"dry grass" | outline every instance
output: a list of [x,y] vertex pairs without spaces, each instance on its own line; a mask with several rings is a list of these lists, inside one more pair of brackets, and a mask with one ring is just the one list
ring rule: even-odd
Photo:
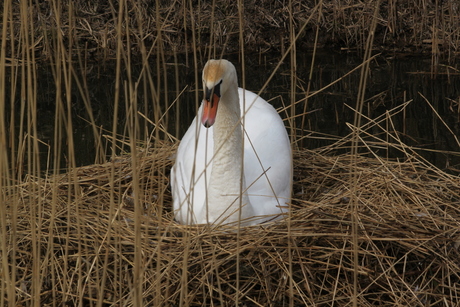
[[[3,13],[0,59],[0,232],[0,306],[353,306],[459,306],[459,221],[460,183],[458,170],[443,171],[423,159],[417,149],[405,145],[392,125],[396,114],[404,112],[405,104],[378,118],[366,118],[362,111],[373,44],[409,42],[409,46],[422,46],[424,39],[441,39],[432,45],[433,64],[443,50],[453,54],[458,49],[458,9],[452,1],[416,1],[416,6],[406,6],[406,1],[370,1],[310,2],[293,1],[289,8],[279,1],[270,6],[217,1],[214,7],[203,0],[198,7],[191,1],[161,2],[125,1],[101,3],[48,1],[28,2],[3,2]],[[182,89],[176,88],[176,97],[168,97],[166,53],[176,59],[173,64],[195,67],[196,104],[201,100],[198,90],[200,65],[208,56],[231,52],[280,50],[279,63],[290,57],[290,101],[285,108],[294,148],[309,132],[294,123],[305,121],[308,109],[308,98],[315,95],[296,74],[296,56],[300,47],[309,46],[310,36],[319,38],[314,47],[331,41],[366,50],[361,73],[362,78],[354,123],[347,137],[319,136],[334,141],[332,145],[313,150],[299,149],[294,150],[295,181],[292,209],[280,222],[245,228],[239,234],[235,229],[181,226],[172,220],[169,172],[178,142],[165,128],[182,110],[178,102]],[[115,58],[113,117],[113,127],[100,127],[92,110],[92,97],[85,83],[90,57],[97,59]],[[49,99],[54,108],[53,144],[43,144],[39,136],[37,120],[37,69],[39,55],[50,64],[55,82],[55,96]],[[98,164],[76,168],[75,156],[72,89],[76,87],[84,104],[87,120],[93,131]],[[134,72],[132,66],[134,54],[141,54],[142,70]],[[177,53],[193,51],[184,64],[177,61]],[[389,151],[398,152],[399,160],[381,158]],[[49,154],[47,164],[40,162],[44,146]],[[151,118],[143,116],[153,110]],[[106,151],[112,156],[107,163]]]
[[[455,0],[441,1],[415,0],[394,1],[360,1],[354,0],[321,2],[321,9],[317,8],[318,1],[290,1],[252,0],[245,1],[242,15],[244,34],[244,47],[249,52],[285,51],[292,41],[291,31],[298,33],[306,20],[312,20],[297,43],[299,47],[311,49],[314,45],[316,31],[319,31],[319,40],[316,45],[364,51],[368,28],[376,5],[380,5],[376,35],[375,49],[393,52],[418,52],[431,53],[437,57],[442,53],[450,58],[459,52],[460,44],[460,7]],[[125,45],[130,47],[133,54],[142,54],[142,45],[153,46],[160,44],[170,52],[191,52],[198,48],[201,56],[214,44],[227,53],[240,51],[238,1],[151,1],[139,0],[126,2],[123,11],[125,15],[120,32],[118,28],[120,3],[125,1],[77,1],[71,5],[67,2],[42,1],[32,7],[29,15],[35,26],[32,44],[39,55],[52,57],[58,47],[48,41],[59,32],[65,39],[73,42],[71,52],[75,57],[84,50],[89,59],[115,58],[120,37]],[[11,12],[13,27],[19,29],[23,20],[18,5],[13,5]],[[16,32],[7,39],[17,41],[22,37]]]
[[[290,215],[280,222],[243,229],[239,236],[222,228],[191,227],[178,225],[173,221],[167,184],[171,158],[177,144],[157,142],[155,148],[140,150],[136,159],[137,170],[133,170],[131,156],[124,156],[106,164],[77,168],[66,174],[39,179],[30,177],[16,188],[21,197],[6,202],[5,212],[17,212],[15,217],[8,215],[7,226],[16,228],[6,243],[9,269],[16,274],[15,286],[17,303],[28,305],[31,299],[34,265],[40,273],[40,305],[75,305],[135,305],[134,290],[139,288],[143,306],[200,306],[204,305],[231,306],[238,299],[245,306],[279,306],[292,304],[296,306],[349,306],[353,291],[353,271],[358,273],[358,306],[454,306],[459,304],[458,286],[460,269],[458,262],[459,252],[460,178],[441,171],[413,154],[407,154],[405,161],[392,161],[368,156],[374,149],[390,145],[369,141],[362,144],[369,149],[358,156],[330,154],[351,140],[344,138],[331,147],[294,152],[295,178],[293,207]],[[358,267],[353,264],[352,206],[351,200],[357,199],[358,243]],[[135,203],[133,196],[133,173],[138,173],[139,194]],[[351,179],[354,173],[358,176],[357,196],[351,194]],[[30,233],[35,224],[36,237]],[[34,258],[33,249],[40,258]],[[39,204],[34,211],[30,206]]]

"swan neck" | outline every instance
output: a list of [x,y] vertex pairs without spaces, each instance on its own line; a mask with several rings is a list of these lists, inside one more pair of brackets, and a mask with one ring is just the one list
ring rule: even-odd
[[[239,211],[241,207],[241,219],[252,215],[252,211],[247,194],[242,192],[246,190],[243,168],[243,135],[240,120],[240,107],[237,87],[236,91],[228,92],[226,96],[222,96],[217,113],[217,117],[214,126],[214,151],[213,166],[211,174],[209,192],[209,203],[214,207],[217,203],[220,209],[216,209],[216,213],[222,214],[222,207],[225,207],[227,211],[223,216],[228,217],[224,222],[237,222],[240,215]],[[209,208],[208,214],[213,216],[213,208]],[[229,216],[230,212],[235,214]]]

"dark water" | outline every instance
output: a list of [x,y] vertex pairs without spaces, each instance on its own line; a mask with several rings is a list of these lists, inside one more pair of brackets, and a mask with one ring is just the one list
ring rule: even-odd
[[[454,134],[459,135],[460,74],[453,68],[437,67],[442,74],[431,76],[431,58],[411,57],[387,58],[380,55],[371,65],[363,114],[372,119],[403,103],[412,100],[405,112],[393,117],[394,128],[405,143],[423,149],[453,152],[449,154],[419,150],[420,154],[441,168],[460,167],[459,147],[453,135],[435,114],[423,97],[425,97]],[[297,114],[305,110],[312,112],[303,119],[296,119],[296,127],[304,129],[304,134],[344,136],[351,132],[345,123],[353,123],[354,112],[347,106],[355,107],[360,75],[360,69],[322,92],[308,99],[307,106],[303,103],[296,105]],[[154,110],[164,112],[182,89],[187,88],[180,98],[180,120],[176,125],[176,106],[172,107],[163,120],[171,134],[181,137],[193,118],[196,108],[196,85],[194,67],[168,65],[164,74],[152,82],[160,87],[158,104],[153,103],[154,95],[146,84],[140,81],[138,93],[138,109],[152,119]],[[115,89],[115,63],[93,64],[84,72],[76,72],[79,80],[86,80],[88,97],[96,123],[102,129],[112,130]],[[38,126],[40,139],[52,147],[43,146],[43,161],[47,160],[48,150],[54,146],[56,86],[50,67],[41,67],[38,72]],[[77,166],[95,163],[96,159],[93,130],[87,121],[89,117],[80,91],[77,86],[72,86],[71,107]],[[354,54],[320,53],[316,58],[310,89],[313,92],[338,79],[361,63],[362,59]],[[246,59],[245,82],[247,89],[257,92],[265,82],[275,67],[278,59],[274,56],[257,56]],[[268,85],[262,96],[278,107],[291,101],[290,93],[291,82],[289,61],[285,61]],[[305,97],[304,90],[307,86],[311,62],[311,54],[306,54],[297,58],[297,73],[298,83],[296,101]],[[117,120],[119,134],[126,134],[125,95],[122,89],[120,100],[120,110]],[[332,143],[324,138],[312,137],[299,142],[300,146],[315,148]],[[153,127],[140,118],[140,139],[145,139]],[[142,70],[140,66],[131,69],[135,80]],[[398,157],[399,152],[381,152],[382,156]],[[67,159],[64,144],[61,167],[65,167]],[[64,136],[57,141],[67,145],[68,139]],[[238,68],[238,58],[230,58]],[[108,148],[104,155],[111,155]],[[152,71],[156,71],[155,66],[152,62]],[[164,85],[166,79],[167,92]]]

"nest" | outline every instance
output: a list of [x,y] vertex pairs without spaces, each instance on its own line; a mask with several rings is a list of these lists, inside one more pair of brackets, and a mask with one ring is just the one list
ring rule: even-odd
[[236,229],[178,225],[173,219],[168,179],[176,144],[157,141],[151,149],[140,149],[131,155],[121,156],[108,163],[73,169],[64,174],[40,178],[26,178],[23,182],[4,191],[7,199],[5,228],[9,234],[2,257],[8,259],[14,290],[5,294],[6,300],[17,305],[26,305],[40,299],[40,305],[121,306],[323,306],[349,306],[353,300],[360,306],[453,306],[459,304],[458,286],[460,269],[458,245],[460,178],[440,170],[413,154],[407,154],[404,161],[384,159],[371,155],[371,150],[358,154],[335,154],[332,147],[313,150],[303,149],[294,152],[294,197],[289,215],[276,222]]

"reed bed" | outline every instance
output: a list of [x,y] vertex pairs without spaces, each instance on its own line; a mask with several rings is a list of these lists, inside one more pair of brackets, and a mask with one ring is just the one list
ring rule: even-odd
[[[452,56],[458,49],[458,8],[453,1],[405,1],[300,1],[256,2],[184,1],[125,1],[102,3],[64,1],[4,1],[0,58],[0,276],[0,306],[444,306],[459,306],[459,224],[460,181],[455,164],[445,172],[423,158],[420,149],[406,145],[393,125],[409,101],[376,118],[367,118],[363,109],[372,51],[389,44],[421,48],[429,44],[434,66],[442,51]],[[238,51],[243,87],[245,83],[245,52],[257,51],[258,55],[277,49],[276,63],[289,62],[290,98],[282,110],[294,149],[294,188],[291,212],[279,220],[247,228],[180,225],[174,221],[169,186],[169,173],[178,143],[179,101],[183,92],[177,81],[174,96],[168,88],[168,64],[193,66],[196,81],[190,85],[198,105],[201,64],[208,58]],[[327,45],[332,42],[345,48],[366,50],[362,64],[349,73],[362,69],[354,123],[348,125],[350,134],[342,138],[306,130],[309,98],[321,91],[298,79],[296,61],[302,47]],[[115,60],[113,105],[109,111],[113,127],[101,126],[93,111],[94,100],[86,85],[91,59]],[[37,96],[40,90],[37,70],[42,63],[50,64],[56,92],[48,99],[53,111],[53,143],[40,140]],[[95,164],[77,168],[73,124],[76,95],[82,102],[85,118],[94,136]],[[325,139],[330,145],[314,149],[299,148],[306,137]],[[451,134],[459,146],[459,140],[433,107],[433,114]],[[180,53],[187,55],[183,64],[176,59]],[[176,123],[176,136],[167,129]],[[133,70],[135,60],[141,63],[141,69]],[[43,163],[43,147],[48,157]]]
[[[343,138],[333,145],[315,150],[297,150],[294,154],[294,197],[290,214],[279,221],[240,229],[220,227],[216,228],[183,226],[174,222],[170,204],[171,197],[167,184],[176,142],[156,142],[155,147],[139,149],[134,170],[131,156],[121,156],[108,163],[77,168],[65,174],[43,178],[28,177],[17,188],[21,197],[6,202],[5,210],[16,214],[7,218],[8,227],[15,227],[14,239],[5,243],[11,271],[15,271],[15,300],[18,305],[26,305],[33,293],[32,284],[35,265],[41,271],[39,293],[40,305],[135,306],[134,293],[138,288],[142,306],[231,306],[239,303],[244,306],[349,306],[353,291],[353,271],[358,272],[358,306],[454,306],[460,303],[458,288],[460,268],[458,264],[460,239],[458,233],[460,217],[460,180],[458,176],[445,173],[414,154],[409,154],[401,161],[370,157],[373,150],[389,144],[364,141],[363,146],[369,148],[357,156],[331,154],[351,139]],[[358,224],[357,246],[353,245],[352,217],[355,213]],[[139,196],[133,197],[133,181],[137,181]],[[358,175],[358,185],[352,189],[352,174]],[[354,263],[352,255],[354,248],[358,253],[358,262]],[[40,205],[32,215],[30,205]],[[33,199],[36,194],[43,195],[43,199]]]
[[[374,8],[379,5],[378,24],[375,35],[375,49],[391,52],[422,52],[438,56],[442,54],[450,58],[458,53],[460,45],[460,7],[455,0],[443,1],[413,0],[395,1],[360,1],[356,0],[334,1],[288,1],[244,1],[243,21],[245,49],[249,52],[280,52],[288,48],[292,40],[291,31],[299,32],[306,20],[312,20],[297,43],[300,48],[313,48],[317,28],[319,32],[317,47],[331,47],[364,51],[368,28],[373,16]],[[224,52],[239,52],[239,17],[238,2],[232,1],[138,1],[126,2],[123,10],[127,17],[122,26],[123,43],[131,48],[133,54],[142,52],[142,45],[155,45],[159,40],[169,52],[191,52],[198,47],[202,53],[212,45],[225,46]],[[33,45],[39,54],[49,57],[53,55],[57,47],[46,42],[59,30],[65,39],[74,41],[71,52],[75,55],[85,49],[90,59],[115,58],[120,33],[117,25],[122,1],[61,1],[42,1],[34,5],[29,15],[35,26]],[[23,18],[18,7],[14,5],[11,13],[15,28],[19,28]],[[10,40],[20,40],[20,35],[9,37]]]

